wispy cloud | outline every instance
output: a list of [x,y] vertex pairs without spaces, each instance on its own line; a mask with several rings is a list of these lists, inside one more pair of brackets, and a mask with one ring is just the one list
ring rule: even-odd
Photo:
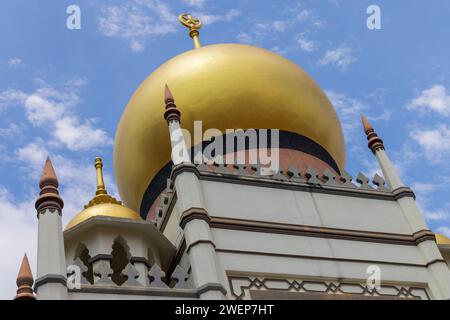
[[135,0],[123,4],[106,7],[102,10],[102,14],[98,19],[98,29],[100,33],[108,37],[123,39],[128,42],[131,50],[135,52],[139,52],[145,50],[146,41],[152,38],[170,33],[176,32],[176,26],[177,16],[173,14],[169,6],[162,1],[158,0]]
[[436,84],[436,85],[422,91],[419,96],[413,99],[407,104],[407,108],[411,110],[418,110],[422,112],[427,111],[433,111],[438,113],[444,116],[450,116],[450,94],[447,90],[443,85]]
[[208,0],[183,0],[183,2],[187,5],[192,7],[199,8],[203,7],[207,1]]
[[317,49],[318,45],[318,44],[316,41],[308,39],[304,34],[300,34],[297,40],[297,41],[300,48],[302,50],[309,53],[314,51]]
[[441,124],[436,127],[432,129],[415,129],[410,133],[410,137],[419,144],[419,145],[423,150],[425,155],[430,161],[437,162],[443,160],[450,151],[450,127],[444,124]]
[[20,105],[24,107],[27,121],[35,127],[44,129],[53,138],[52,142],[57,145],[61,145],[71,150],[87,150],[93,148],[112,144],[112,140],[105,131],[94,126],[94,120],[89,118],[83,120],[75,113],[74,108],[79,102],[80,98],[78,94],[79,88],[84,84],[84,80],[76,78],[70,81],[57,88],[39,80],[39,87],[34,91],[29,93],[19,90],[8,89],[0,93],[0,105]]
[[318,60],[318,66],[327,66],[331,65],[336,67],[342,71],[346,71],[351,64],[357,61],[357,59],[354,55],[354,50],[351,48],[346,46],[342,46],[334,49],[327,50],[323,57]]
[[24,65],[23,61],[19,58],[17,57],[13,57],[15,58],[10,58],[8,61],[8,65],[11,67],[17,67],[22,66]]
[[337,112],[339,116],[344,132],[347,141],[353,140],[354,134],[359,130],[362,135],[361,122],[361,114],[368,108],[365,103],[357,99],[349,97],[342,93],[337,92],[333,90],[327,90],[326,94]]
[[227,22],[231,21],[242,14],[241,13],[240,11],[236,9],[230,9],[227,13],[223,14],[211,14],[203,12],[195,12],[194,15],[199,17],[204,25],[210,25],[219,22]]
[[449,238],[450,238],[450,228],[446,226],[441,226],[436,229],[438,233],[440,233],[444,235]]

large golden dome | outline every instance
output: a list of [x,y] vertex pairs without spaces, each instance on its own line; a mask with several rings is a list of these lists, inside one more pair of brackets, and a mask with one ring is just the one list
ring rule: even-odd
[[203,129],[216,128],[220,130],[257,128],[279,129],[305,136],[324,148],[336,163],[341,170],[345,164],[345,148],[342,130],[336,113],[325,94],[310,76],[296,64],[270,51],[252,46],[239,44],[220,44],[206,46],[183,53],[166,62],[153,72],[139,87],[130,100],[122,116],[116,133],[114,151],[114,169],[119,192],[124,203],[132,209],[139,212],[142,198],[149,184],[161,168],[170,161],[170,143],[167,125],[163,117],[164,107],[164,84],[169,84],[181,114],[181,125],[193,134],[193,124],[195,120],[203,120]]

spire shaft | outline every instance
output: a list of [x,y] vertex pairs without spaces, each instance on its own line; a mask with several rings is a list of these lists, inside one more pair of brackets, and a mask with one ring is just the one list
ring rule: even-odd
[[95,160],[95,165],[97,176],[97,186],[96,195],[103,195],[107,194],[104,181],[102,168],[103,168],[102,160],[100,157],[96,157]]

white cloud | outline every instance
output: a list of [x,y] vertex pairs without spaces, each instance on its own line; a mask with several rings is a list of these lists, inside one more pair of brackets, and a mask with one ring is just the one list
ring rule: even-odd
[[199,8],[203,7],[206,2],[206,0],[183,0],[183,2],[187,4],[189,6]]
[[425,156],[430,160],[435,161],[440,161],[450,150],[450,128],[446,125],[438,125],[436,128],[427,130],[428,129],[417,129],[412,131],[410,135],[412,139],[416,141],[420,145],[424,151]]
[[0,111],[1,111],[5,108],[22,102],[26,99],[27,95],[21,91],[12,89],[8,89],[1,92],[0,93]]
[[34,277],[36,274],[37,228],[36,212],[34,208],[34,201],[35,195],[28,196],[26,200],[20,201],[14,198],[9,191],[5,187],[0,185],[0,219],[2,222],[0,225],[0,247],[3,253],[8,257],[2,260],[2,266],[0,274],[0,299],[12,299],[15,295],[17,288],[15,283],[23,255],[26,253],[29,259]]
[[407,108],[411,110],[412,109],[423,111],[429,110],[434,111],[442,115],[446,116],[450,116],[450,92],[448,92],[444,86],[440,85],[435,85],[430,88],[422,91],[420,95],[412,100],[407,104]]
[[449,238],[450,238],[450,228],[446,226],[442,226],[437,228],[437,232],[444,235]]
[[286,21],[281,20],[277,20],[272,23],[272,27],[277,31],[280,32],[286,31],[284,30],[288,29],[290,24]]
[[317,43],[315,42],[316,41],[310,40],[303,35],[300,35],[297,41],[300,48],[302,50],[306,52],[312,52],[316,50],[317,48]]
[[21,126],[15,123],[9,123],[6,127],[2,128],[0,128],[0,138],[3,140],[9,139],[13,139],[18,136],[21,132],[22,130]]
[[359,130],[361,135],[363,135],[360,118],[363,111],[367,109],[367,106],[362,102],[360,100],[348,97],[344,94],[331,90],[327,90],[326,93],[331,102],[339,116],[344,132],[347,141],[353,140],[355,135]]
[[119,38],[129,41],[130,49],[136,52],[143,51],[147,40],[157,36],[161,36],[170,33],[176,32],[177,23],[177,16],[173,14],[168,5],[159,0],[136,0],[121,5],[117,5],[104,8],[102,14],[98,20],[98,29],[100,33],[108,37]]
[[16,67],[23,66],[23,63],[21,59],[17,57],[13,58],[10,58],[8,61],[8,65],[12,67]]
[[194,15],[198,16],[204,25],[210,25],[214,23],[221,22],[228,22],[241,15],[241,12],[235,9],[230,9],[225,15],[201,13],[201,12],[194,14]]
[[312,16],[312,12],[311,11],[307,9],[303,9],[296,15],[296,19],[299,21],[304,21],[306,20]]
[[237,36],[237,40],[242,43],[246,43],[249,44],[254,42],[254,38],[249,33],[245,32],[240,32]]
[[34,167],[39,167],[43,165],[48,155],[48,152],[44,145],[42,140],[39,139],[34,142],[32,142],[25,146],[17,150],[17,155],[19,160],[25,162]]
[[435,190],[436,190],[436,185],[432,183],[424,183],[416,182],[412,184],[411,188],[416,192],[423,194],[428,194]]
[[332,50],[327,50],[326,54],[317,62],[321,66],[325,66],[332,65],[338,68],[342,71],[346,71],[349,65],[358,60],[353,54],[353,50],[349,47],[340,47]]
[[65,145],[69,150],[87,150],[99,146],[112,144],[112,140],[107,135],[105,131],[93,127],[92,121],[88,119],[84,123],[80,123],[79,118],[72,116],[66,116],[55,121],[55,130],[54,135],[57,140]]
[[15,104],[22,105],[25,109],[28,122],[35,126],[46,130],[56,144],[62,145],[71,150],[86,150],[103,146],[112,145],[112,140],[103,129],[93,127],[95,126],[91,119],[81,120],[74,112],[74,107],[79,103],[80,99],[78,94],[79,88],[87,81],[79,78],[74,78],[57,89],[47,84],[41,80],[39,81],[40,87],[33,92],[29,94],[19,90],[13,90],[9,89],[0,93],[0,105],[11,105]]
[[447,220],[449,217],[449,213],[445,210],[440,209],[432,211],[425,209],[422,208],[421,212],[427,221],[438,221]]

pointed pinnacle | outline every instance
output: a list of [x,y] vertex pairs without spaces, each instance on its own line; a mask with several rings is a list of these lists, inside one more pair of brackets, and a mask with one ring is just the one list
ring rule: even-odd
[[17,280],[16,282],[19,287],[23,282],[27,281],[28,282],[33,282],[33,278],[31,270],[28,259],[26,254],[25,254],[22,260],[21,264],[17,278]]
[[51,185],[55,187],[56,188],[58,188],[59,183],[54,169],[52,163],[50,159],[50,157],[47,157],[39,182],[39,186],[42,190],[45,186]]
[[36,298],[33,292],[33,288],[32,287],[34,282],[31,270],[28,259],[26,253],[23,258],[17,278],[16,283],[18,288],[14,300],[35,300]]
[[375,130],[373,128],[365,116],[366,115],[362,115],[361,118],[364,130],[366,134],[370,131],[371,131]]
[[165,84],[165,90],[164,95],[165,103],[166,105],[173,104],[174,102],[174,98],[167,84]]

